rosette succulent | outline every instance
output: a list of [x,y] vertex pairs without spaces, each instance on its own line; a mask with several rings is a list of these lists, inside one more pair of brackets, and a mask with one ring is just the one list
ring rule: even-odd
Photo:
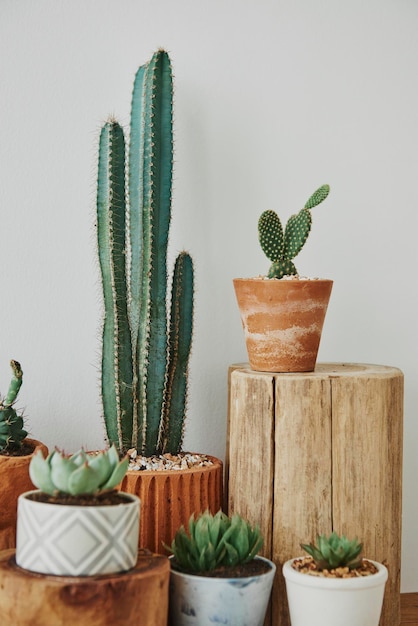
[[317,545],[312,543],[308,544],[301,544],[302,549],[304,550],[313,558],[318,570],[333,569],[340,567],[347,567],[350,569],[356,569],[360,565],[362,560],[361,553],[364,545],[356,539],[350,540],[344,535],[340,536],[334,532],[328,537],[321,535],[317,535]]
[[108,450],[97,453],[86,453],[83,449],[72,455],[67,455],[56,449],[45,458],[40,450],[32,458],[29,468],[29,474],[34,485],[44,493],[54,496],[61,494],[66,494],[74,496],[85,495],[97,495],[115,489],[123,478],[128,468],[129,462],[128,456],[120,460],[116,448],[113,444]]
[[303,247],[310,232],[312,220],[311,209],[325,200],[329,193],[330,189],[329,185],[323,185],[314,192],[300,211],[290,217],[284,230],[280,219],[276,212],[272,210],[265,211],[261,214],[258,224],[259,241],[263,251],[272,263],[268,273],[268,278],[281,278],[286,275],[297,275],[297,270],[292,260],[297,256]]
[[13,374],[6,397],[0,401],[0,451],[9,448],[20,448],[23,440],[25,439],[28,433],[23,427],[24,423],[23,416],[18,414],[16,410],[13,406],[16,400],[22,384],[23,373],[19,362],[12,360],[10,363]]
[[177,531],[170,548],[166,546],[174,556],[176,568],[187,572],[209,572],[220,567],[232,567],[236,565],[246,563],[253,560],[263,545],[263,539],[258,526],[253,528],[237,514],[229,517],[219,510],[214,516],[207,511],[196,516],[190,516],[188,532],[183,526]]

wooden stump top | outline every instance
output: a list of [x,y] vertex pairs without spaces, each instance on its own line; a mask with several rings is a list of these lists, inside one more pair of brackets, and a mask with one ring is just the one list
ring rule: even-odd
[[399,376],[403,376],[402,371],[396,367],[384,365],[353,363],[330,363],[317,363],[314,371],[310,372],[279,373],[253,371],[248,363],[242,363],[232,364],[229,368],[233,371],[237,371],[250,374],[254,376],[279,377],[325,378],[340,377],[374,377],[381,378]]
[[128,571],[109,575],[78,577],[45,575],[28,571],[16,565],[14,550],[5,550],[0,553],[0,600],[2,623],[23,626],[69,626],[75,624],[79,626],[125,626],[130,623],[137,623],[139,618],[142,626],[166,626],[168,611],[168,589],[170,570],[170,565],[167,557],[140,550],[136,566]]

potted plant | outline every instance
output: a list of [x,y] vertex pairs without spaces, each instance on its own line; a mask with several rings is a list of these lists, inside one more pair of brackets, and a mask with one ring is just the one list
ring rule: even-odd
[[311,209],[325,200],[329,192],[329,185],[323,185],[314,192],[300,211],[290,217],[284,230],[279,216],[272,210],[264,211],[259,219],[258,226],[259,239],[262,249],[272,263],[267,276],[255,278],[238,278],[233,281],[245,336],[247,350],[251,369],[258,371],[281,372],[301,372],[314,370],[325,316],[332,288],[333,281],[326,279],[301,278],[298,274],[293,260],[301,250],[310,232],[312,220]]
[[19,362],[13,359],[10,363],[12,370],[12,378],[6,396],[0,400],[0,458],[1,492],[2,505],[0,509],[0,550],[16,547],[16,539],[17,501],[20,494],[33,488],[28,471],[29,464],[34,453],[39,450],[48,453],[47,447],[39,441],[27,437],[27,432],[24,428],[24,420],[23,415],[18,413],[15,407],[15,403],[23,380],[23,373]]
[[[167,313],[167,250],[170,220],[173,155],[172,105],[173,91],[171,63],[167,53],[160,49],[136,74],[133,93],[130,128],[129,155],[125,160],[125,137],[121,127],[113,118],[105,124],[100,134],[97,194],[97,223],[98,251],[103,285],[104,311],[102,359],[102,395],[104,419],[108,441],[117,445],[120,455],[130,451],[133,461],[122,484],[122,489],[139,496],[142,503],[141,515],[140,546],[161,553],[163,542],[170,543],[178,526],[186,522],[192,512],[208,509],[216,511],[222,504],[222,462],[214,457],[188,455],[185,459],[182,449],[187,393],[188,368],[192,336],[194,275],[192,257],[186,252],[181,252],[176,259],[172,280],[170,320]],[[125,178],[129,188],[125,194]]]
[[140,614],[143,626],[166,626],[168,610],[169,560],[165,557],[138,550],[139,518],[140,502],[137,496],[121,492],[116,488],[125,474],[129,461],[128,456],[121,460],[116,449],[114,445],[107,450],[91,453],[81,450],[69,456],[56,449],[45,459],[41,451],[34,454],[29,468],[32,481],[39,488],[19,495],[16,551],[3,551],[0,556],[0,599],[3,617],[23,626],[38,623],[55,625],[77,622],[80,626],[130,623]]
[[286,562],[283,567],[291,622],[291,626],[333,626],[337,624],[341,626],[378,626],[381,613],[385,586],[388,575],[387,569],[382,563],[362,558],[362,544],[356,540],[350,540],[333,532],[329,537],[320,534],[317,538],[317,544],[300,544],[309,556],[297,558]]
[[224,624],[231,626],[263,626],[276,568],[272,561],[257,555],[262,546],[263,540],[258,527],[253,528],[237,514],[230,517],[219,511],[215,515],[205,512],[190,518],[187,533],[183,525],[176,533],[171,546],[171,562],[169,617],[169,626],[210,626],[215,623]]
[[137,562],[140,501],[135,495],[122,493],[116,489],[127,470],[129,459],[119,460],[117,449],[113,446],[107,450],[89,454],[82,450],[69,456],[56,449],[45,458],[41,452],[34,454],[29,467],[30,478],[38,489],[21,494],[18,501],[16,561],[19,566],[30,571],[61,576],[86,576],[107,574],[130,570]]

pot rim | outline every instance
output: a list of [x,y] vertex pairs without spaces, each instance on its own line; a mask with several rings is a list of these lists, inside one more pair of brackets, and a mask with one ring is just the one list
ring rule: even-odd
[[241,277],[233,278],[233,282],[262,282],[268,284],[279,284],[283,285],[288,284],[294,285],[308,283],[334,283],[333,279],[326,278],[308,277],[303,277],[291,279],[283,279],[269,278],[263,275],[253,277]]
[[140,498],[134,494],[129,493],[122,491],[117,492],[122,495],[129,501],[131,501],[126,504],[119,503],[121,504],[100,505],[88,506],[78,505],[62,504],[50,502],[40,502],[29,498],[26,496],[36,493],[42,493],[42,489],[32,489],[34,490],[27,491],[19,495],[18,500],[25,500],[30,503],[31,506],[43,506],[47,505],[56,507],[69,508],[74,511],[79,510],[94,509],[103,510],[113,509],[119,507],[124,507],[132,505],[136,505],[141,503]]
[[187,573],[176,570],[171,567],[171,561],[174,557],[174,554],[168,557],[170,564],[170,574],[174,575],[180,578],[190,579],[194,579],[202,581],[209,580],[215,584],[221,584],[226,582],[229,584],[236,582],[237,583],[250,580],[255,578],[260,579],[274,575],[276,571],[276,566],[274,562],[266,557],[258,555],[254,558],[257,560],[261,560],[268,563],[270,566],[270,570],[262,574],[240,577],[233,577],[229,578],[225,577],[217,577],[203,576],[196,573]]
[[366,557],[364,558],[377,566],[378,572],[372,575],[353,578],[328,578],[310,575],[305,573],[299,572],[293,568],[291,564],[296,560],[304,557],[295,557],[285,562],[283,566],[282,571],[287,583],[288,581],[301,586],[333,590],[352,590],[376,587],[385,583],[388,578],[388,571],[385,565]]

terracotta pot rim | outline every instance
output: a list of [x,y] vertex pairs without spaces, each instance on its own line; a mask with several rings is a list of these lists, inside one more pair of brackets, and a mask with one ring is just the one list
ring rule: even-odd
[[212,465],[200,466],[196,466],[184,469],[175,469],[153,470],[140,470],[128,469],[125,477],[130,476],[145,476],[156,475],[167,476],[196,473],[205,473],[210,472],[213,468],[217,468],[223,465],[222,460],[216,457],[207,454],[201,453],[190,453],[193,454],[204,454],[208,459],[212,461]]
[[[242,582],[256,578],[259,579],[270,576],[276,572],[276,564],[269,558],[257,555],[254,560],[261,560],[268,563],[270,566],[269,570],[261,574],[239,577],[230,577],[232,578],[203,576],[196,573],[181,572],[181,571],[171,568],[171,561],[170,564],[170,572],[181,578],[196,579],[203,581],[208,580],[208,579],[219,584],[226,583],[231,584],[231,581],[235,581]],[[168,557],[169,562],[175,557],[172,555]]]
[[309,284],[316,283],[330,283],[328,282],[334,283],[333,279],[325,278],[308,277],[304,278],[304,277],[286,280],[273,278],[270,279],[265,276],[258,276],[256,277],[250,277],[246,278],[240,277],[233,279],[233,282],[262,282],[266,284],[280,284],[282,285],[289,284],[293,285],[309,283]]
[[21,442],[24,443],[30,444],[34,445],[33,450],[30,454],[13,456],[4,455],[0,455],[0,459],[24,460],[29,458],[32,457],[38,447],[42,446],[47,447],[43,442],[39,440],[27,437]]

